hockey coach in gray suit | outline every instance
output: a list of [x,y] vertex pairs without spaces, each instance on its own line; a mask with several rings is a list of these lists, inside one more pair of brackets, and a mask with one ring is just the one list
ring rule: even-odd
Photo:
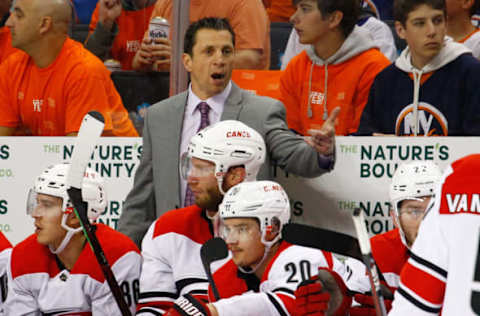
[[[189,90],[152,105],[148,110],[145,119],[143,135],[143,154],[134,179],[134,184],[125,201],[119,223],[119,230],[130,237],[139,245],[150,224],[166,211],[192,204],[192,193],[187,186],[186,181],[180,178],[179,164],[181,155],[186,151],[189,141],[201,128],[221,120],[239,120],[256,130],[264,137],[267,147],[266,162],[259,173],[258,179],[271,179],[273,171],[271,160],[287,172],[306,177],[317,177],[332,169],[335,161],[334,138],[335,132],[334,123],[340,108],[335,109],[320,129],[311,131],[312,136],[307,138],[300,136],[289,130],[285,120],[286,112],[282,103],[272,98],[257,96],[236,86],[230,79],[234,63],[235,34],[226,19],[216,18],[205,18],[191,24],[185,33],[183,63],[192,78]],[[140,58],[152,58],[147,53]]]

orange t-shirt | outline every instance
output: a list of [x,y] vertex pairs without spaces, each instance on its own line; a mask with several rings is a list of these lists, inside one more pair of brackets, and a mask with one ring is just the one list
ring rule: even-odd
[[8,27],[1,27],[0,30],[0,64],[9,56],[13,53],[19,51],[18,49],[12,47],[11,39],[11,35],[10,31]]
[[[341,63],[328,65],[326,104],[328,115],[338,106],[341,108],[336,124],[336,135],[348,135],[357,131],[361,116],[367,101],[371,84],[378,73],[391,63],[377,48],[371,48]],[[324,122],[323,118],[325,91],[325,66],[315,65],[312,69],[312,63],[305,50],[292,59],[282,75],[280,82],[280,88],[282,99],[287,111],[287,125],[303,135],[307,135],[309,129],[319,129]],[[309,101],[313,116],[308,118],[308,105]],[[309,83],[311,79],[310,93],[309,97]]]
[[[132,61],[136,53],[140,47],[143,36],[149,26],[150,18],[154,8],[154,4],[143,9],[135,11],[122,10],[120,15],[116,20],[118,28],[118,33],[115,38],[110,53],[112,58],[120,62],[123,70],[132,70]],[[91,21],[89,27],[89,34],[91,34],[95,29],[98,22],[99,14],[99,3],[92,15]]]
[[[248,49],[257,49],[262,51],[263,69],[269,69],[270,59],[270,23],[264,7],[260,0],[235,0],[221,1],[221,5],[217,0],[190,0],[190,23],[205,17],[213,17],[228,18],[229,21],[235,33],[235,37],[236,43],[235,47],[237,50]],[[172,17],[173,4],[172,0],[157,0],[155,7],[152,14],[152,18],[158,16],[165,17],[173,26]]]
[[136,131],[126,111],[110,77],[110,73],[99,59],[84,48],[82,44],[67,38],[58,56],[48,67],[42,68],[37,67],[31,57],[23,52],[15,53],[0,66],[0,126],[26,128],[33,136],[62,136],[78,131],[83,117],[88,111],[95,110],[103,114],[105,121],[104,133],[119,136],[139,136]]
[[270,5],[267,9],[267,12],[271,22],[289,22],[290,17],[294,14],[296,9],[293,5],[291,0],[271,0]]

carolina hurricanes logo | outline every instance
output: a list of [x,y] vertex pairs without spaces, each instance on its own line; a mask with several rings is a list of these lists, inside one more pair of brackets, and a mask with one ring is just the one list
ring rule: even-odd
[[417,118],[415,118],[414,108],[413,104],[411,104],[406,107],[398,114],[395,127],[395,134],[398,136],[405,136],[414,135],[416,123],[415,119],[418,121],[418,130],[417,135],[422,136],[448,136],[448,122],[443,113],[433,106],[424,102],[419,102]]

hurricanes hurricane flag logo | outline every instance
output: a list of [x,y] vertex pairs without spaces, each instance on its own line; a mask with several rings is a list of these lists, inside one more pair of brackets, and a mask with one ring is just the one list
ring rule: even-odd
[[[430,136],[448,136],[448,122],[443,113],[433,106],[424,102],[419,102],[418,107],[418,128],[417,135]],[[395,134],[398,136],[405,136],[414,135],[416,122],[415,121],[415,116],[413,103],[406,107],[398,114],[395,127]]]

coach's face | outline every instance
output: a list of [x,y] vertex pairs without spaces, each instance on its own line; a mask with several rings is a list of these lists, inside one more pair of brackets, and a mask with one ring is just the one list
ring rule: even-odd
[[234,47],[231,34],[227,30],[199,29],[195,36],[195,40],[192,51],[192,55],[187,54],[183,54],[183,62],[186,69],[190,73],[191,77],[192,90],[200,99],[204,100],[222,92],[225,88],[230,80],[234,61]]

